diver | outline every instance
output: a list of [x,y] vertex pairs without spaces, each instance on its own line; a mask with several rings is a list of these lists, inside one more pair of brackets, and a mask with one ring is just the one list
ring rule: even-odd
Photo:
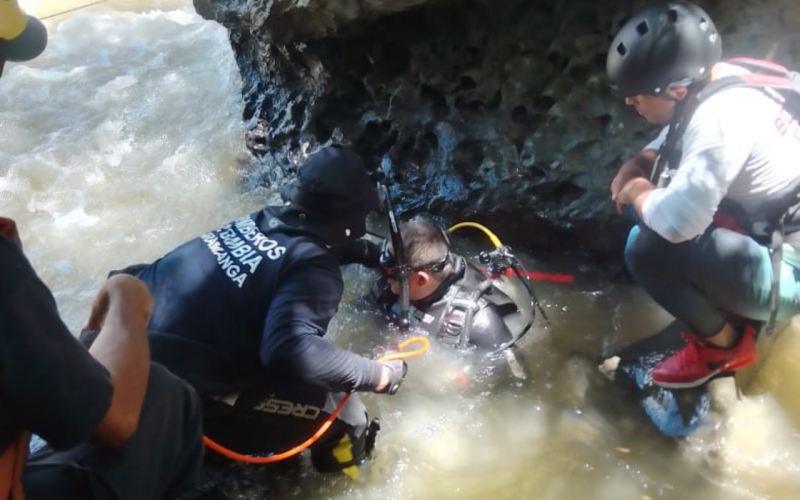
[[[537,302],[521,265],[509,249],[498,242],[496,251],[482,253],[480,259],[487,269],[482,271],[464,257],[451,251],[448,233],[429,217],[418,216],[397,225],[397,233],[379,243],[363,238],[339,251],[340,264],[359,263],[367,267],[380,269],[382,275],[371,288],[370,297],[386,314],[403,328],[421,329],[430,337],[459,349],[491,354],[503,352],[516,378],[526,378],[527,374],[516,344],[532,327]],[[408,302],[404,307],[404,294]]]

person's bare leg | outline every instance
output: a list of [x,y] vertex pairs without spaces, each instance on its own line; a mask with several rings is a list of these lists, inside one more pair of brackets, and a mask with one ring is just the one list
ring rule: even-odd
[[735,345],[738,340],[738,334],[731,324],[726,322],[720,331],[710,337],[702,339],[702,342],[708,345],[720,348],[729,348]]

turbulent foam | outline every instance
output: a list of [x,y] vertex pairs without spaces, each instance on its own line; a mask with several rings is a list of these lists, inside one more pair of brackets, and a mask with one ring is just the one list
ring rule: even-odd
[[[49,27],[51,36],[45,54],[26,64],[9,64],[0,83],[0,197],[4,214],[17,218],[29,257],[56,294],[72,328],[77,330],[88,306],[87,299],[59,293],[58,289],[96,289],[109,269],[152,259],[184,240],[255,208],[253,199],[241,199],[238,181],[246,162],[239,73],[224,29],[188,10],[139,14],[107,11],[79,13]],[[73,271],[65,275],[51,264],[57,260],[71,262]]]
[[720,487],[720,491],[706,497],[725,499],[732,493],[738,498],[791,498],[781,496],[780,492],[796,491],[800,486],[800,468],[796,457],[800,456],[800,441],[785,411],[771,394],[755,396],[744,396],[732,407],[729,415],[713,427],[691,437],[686,444],[686,456],[688,460],[702,467],[711,481]]

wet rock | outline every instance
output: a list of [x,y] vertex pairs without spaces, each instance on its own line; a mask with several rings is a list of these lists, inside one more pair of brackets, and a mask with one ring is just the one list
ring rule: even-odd
[[[609,91],[603,78],[607,45],[625,17],[645,3],[638,0],[552,2],[548,0],[377,1],[194,0],[198,12],[227,26],[242,74],[246,102],[245,119],[257,130],[247,139],[252,151],[263,159],[265,185],[279,184],[292,174],[304,151],[329,142],[349,143],[385,174],[397,209],[405,213],[433,212],[449,222],[476,220],[487,224],[508,243],[542,251],[575,251],[619,265],[624,237],[631,223],[615,213],[607,188],[619,165],[656,133]],[[800,46],[794,35],[800,28],[800,4],[789,0],[735,0],[728,2],[701,1],[720,26],[726,55],[749,54],[800,67]]]
[[194,0],[196,11],[208,19],[214,19],[224,24],[231,22],[246,26],[251,32],[259,34],[264,42],[285,43],[300,37],[309,37],[318,38],[335,34],[340,29],[354,24],[368,22],[389,14],[400,12],[419,5],[432,2],[429,0],[244,0],[225,1],[205,0]]
[[598,367],[601,373],[608,378],[613,381],[615,380],[616,371],[618,367],[621,360],[620,356],[612,356],[612,357],[605,359]]

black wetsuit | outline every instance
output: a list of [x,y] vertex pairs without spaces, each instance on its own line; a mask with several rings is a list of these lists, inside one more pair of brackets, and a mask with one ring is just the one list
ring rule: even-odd
[[[144,280],[153,295],[155,304],[150,324],[153,357],[189,381],[205,400],[206,430],[210,437],[243,453],[280,452],[309,438],[339,400],[329,393],[370,390],[379,384],[382,368],[380,364],[342,349],[322,338],[339,304],[344,287],[338,261],[313,235],[279,220],[280,207],[268,207],[189,241],[148,266],[134,266],[125,270]],[[321,471],[345,467],[361,458],[367,417],[363,405],[353,396],[337,422],[341,432],[327,432],[325,441],[311,449],[314,463]],[[343,436],[353,441],[353,460],[335,460],[336,464],[326,462]]]
[[[474,266],[466,261],[463,257],[453,254],[454,271],[432,294],[423,300],[413,301],[411,312],[414,325],[426,330],[431,336],[461,347],[475,347],[480,350],[491,351],[513,340],[514,336],[502,318],[517,311],[517,307],[507,295],[495,287],[491,286],[491,282]],[[373,289],[373,296],[380,306],[395,315],[398,311],[396,296],[389,291],[383,278]]]

